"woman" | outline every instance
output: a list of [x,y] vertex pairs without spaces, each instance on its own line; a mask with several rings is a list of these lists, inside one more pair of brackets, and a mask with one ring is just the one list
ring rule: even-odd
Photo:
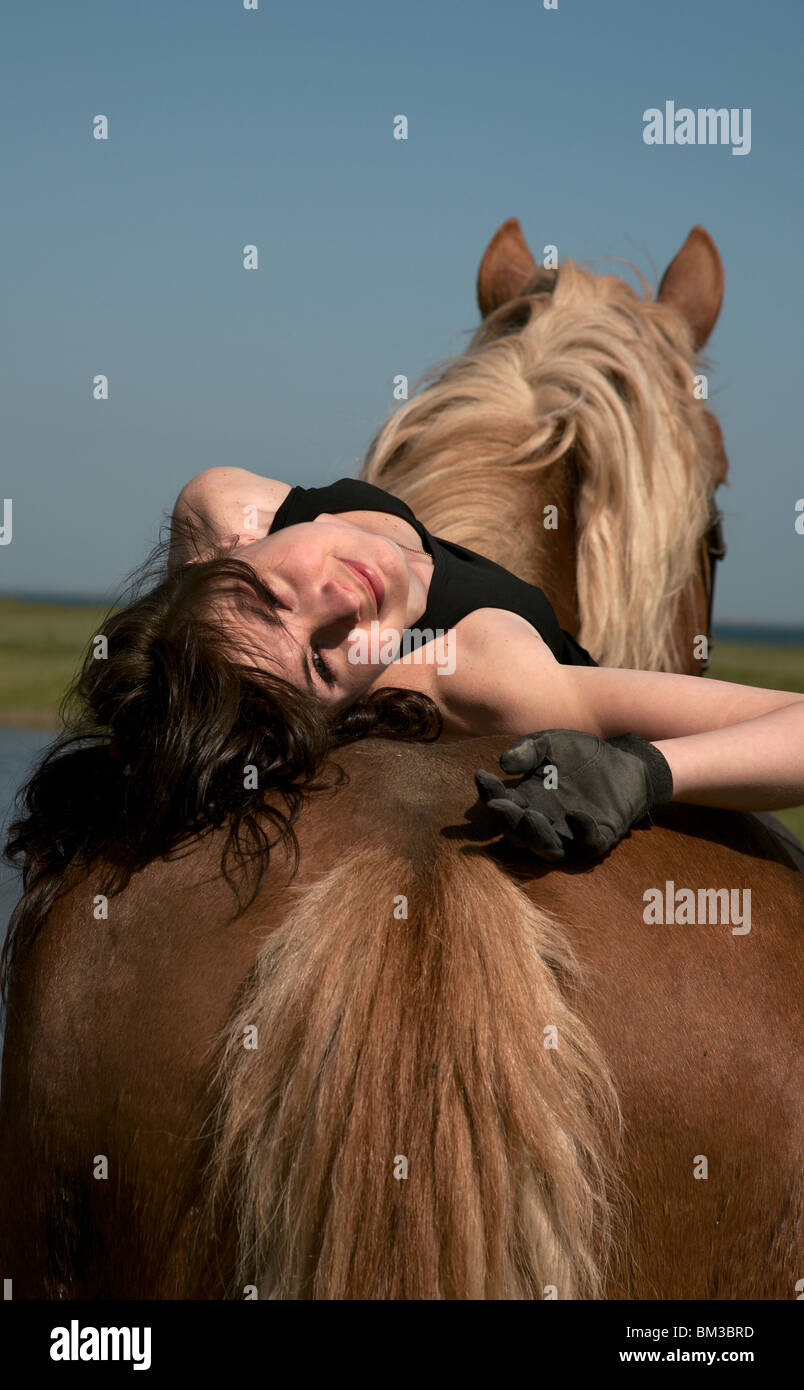
[[[306,794],[343,779],[320,780],[330,750],[368,734],[408,738],[548,731],[523,737],[500,759],[507,771],[529,774],[513,793],[486,772],[477,773],[478,789],[507,834],[549,859],[562,859],[570,845],[580,853],[602,854],[653,806],[671,799],[746,810],[790,806],[804,801],[804,695],[665,673],[601,668],[559,624],[545,594],[481,557],[431,536],[404,503],[369,484],[350,479],[309,491],[229,467],[201,473],[184,488],[174,509],[167,567],[143,569],[134,598],[111,617],[93,644],[72,694],[73,712],[65,734],[48,753],[26,789],[27,815],[12,826],[7,854],[26,858],[24,920],[33,927],[42,920],[69,868],[103,858],[110,867],[109,891],[124,887],[132,873],[206,828],[225,827],[222,870],[237,888],[232,872],[256,864],[255,894],[275,832],[297,849],[293,826]],[[432,661],[439,627],[449,632],[454,660]],[[391,659],[406,631],[416,638],[411,651]],[[379,631],[393,638],[385,649],[370,640]]]
[[[645,763],[649,804],[669,799],[747,810],[786,807],[804,800],[804,695],[679,675],[601,668],[558,623],[543,593],[463,548],[432,538],[406,505],[369,484],[347,479],[323,489],[300,489],[225,467],[200,474],[179,497],[174,521],[194,510],[233,555],[243,555],[272,594],[286,631],[266,645],[289,679],[308,689],[329,709],[340,711],[385,686],[402,686],[424,693],[438,705],[444,733],[477,735],[563,727],[607,740],[630,732],[639,738],[620,742],[630,757],[609,759],[614,781],[604,775],[598,789],[608,796],[635,754]],[[418,651],[390,663],[355,638],[372,623],[398,633],[414,624],[427,632],[442,623],[454,636],[455,655],[448,668]],[[594,742],[552,739],[563,751],[568,775],[589,758]],[[503,761],[509,772],[532,770],[534,749],[520,740],[519,751]],[[478,785],[493,808],[505,789],[485,773]],[[501,807],[515,830],[523,815],[511,815],[512,802]],[[525,828],[534,828],[534,813],[524,816]],[[251,530],[243,529],[246,515],[256,522]],[[561,851],[553,836],[547,847]]]

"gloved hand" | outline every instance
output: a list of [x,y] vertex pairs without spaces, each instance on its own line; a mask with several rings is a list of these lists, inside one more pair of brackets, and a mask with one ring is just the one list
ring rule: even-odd
[[[474,775],[479,795],[509,840],[555,863],[569,857],[594,858],[604,856],[654,806],[671,801],[674,787],[669,765],[657,748],[631,732],[606,740],[579,730],[553,729],[523,736],[506,749],[498,760],[504,772],[525,774],[517,788],[507,789],[495,775],[479,769]],[[556,772],[539,772],[545,763],[554,765]]]

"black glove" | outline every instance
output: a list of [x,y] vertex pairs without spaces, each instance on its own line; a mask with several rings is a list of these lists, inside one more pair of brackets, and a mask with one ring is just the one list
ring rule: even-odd
[[[562,861],[573,848],[582,859],[604,856],[653,806],[669,803],[674,792],[670,767],[658,749],[632,732],[608,740],[577,730],[552,729],[524,736],[508,747],[498,759],[504,772],[526,774],[516,788],[507,790],[496,776],[480,769],[474,774],[479,796],[498,822],[501,830],[512,843],[527,848],[551,862]],[[545,775],[537,771],[546,763],[556,766],[545,787]]]

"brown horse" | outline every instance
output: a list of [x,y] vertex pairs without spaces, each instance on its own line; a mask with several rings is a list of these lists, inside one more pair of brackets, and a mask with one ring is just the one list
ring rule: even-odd
[[[99,869],[75,876],[12,973],[0,1114],[0,1261],[17,1297],[241,1297],[247,1287],[274,1298],[793,1298],[801,1270],[801,1023],[804,880],[773,836],[751,816],[672,804],[597,865],[548,867],[500,842],[474,796],[473,769],[492,766],[508,739],[486,738],[415,745],[369,740],[338,753],[350,784],[314,798],[298,824],[302,868],[290,884],[286,856],[276,851],[257,901],[235,921],[215,836],[197,841],[184,856],[150,864],[96,921]],[[511,468],[497,478],[497,515],[516,492],[523,535],[519,572],[532,537],[551,553],[543,586],[557,602],[560,551],[576,551],[581,637],[597,656],[635,648],[691,667],[696,638],[707,631],[708,566],[701,563],[718,438],[689,389],[696,343],[713,309],[699,261],[712,259],[699,232],[666,273],[676,304],[632,306],[632,316],[660,314],[652,353],[619,309],[592,295],[572,342],[582,361],[555,360],[551,390],[618,428],[621,442],[604,456],[614,470],[595,505],[586,452],[595,422],[557,412],[541,431],[557,458],[524,476],[541,418],[529,418],[525,389],[493,399],[506,374],[487,352],[498,340],[512,359],[527,316],[517,266],[500,254],[507,223],[481,264],[480,305],[489,309],[477,380],[454,369],[454,410],[438,395],[432,403],[433,491],[451,488],[447,416],[466,443],[471,403],[478,409],[477,449],[492,469],[491,438],[504,433]],[[677,446],[684,430],[648,398],[661,399],[665,356],[684,355],[693,454],[651,456],[656,435]],[[656,509],[674,465],[695,479],[681,524],[682,584],[663,548],[674,499]],[[427,436],[424,392],[389,421],[388,455],[400,469]],[[651,920],[645,904],[653,889],[672,902],[669,882],[697,893],[698,924]],[[534,485],[546,479],[548,507],[563,487],[561,461],[574,477],[552,546]],[[594,332],[600,314],[632,353],[631,373],[616,375]],[[609,575],[613,590],[594,599],[607,613],[596,641],[589,638],[586,598]],[[631,454],[642,445],[653,505],[645,506]],[[744,893],[738,926],[713,890]],[[661,611],[660,652],[655,633],[626,631]],[[490,550],[440,522],[435,532]],[[639,564],[648,556],[652,510],[657,565]],[[366,468],[384,451],[381,433]]]

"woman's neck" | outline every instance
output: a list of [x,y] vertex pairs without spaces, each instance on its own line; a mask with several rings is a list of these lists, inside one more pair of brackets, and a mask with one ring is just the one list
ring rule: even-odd
[[[384,536],[394,541],[405,549],[423,556],[428,564],[429,559],[418,534],[414,527],[404,519],[393,514],[369,510],[357,510],[336,513],[337,519],[346,522],[370,533]],[[331,514],[322,513],[321,516],[328,516]]]

